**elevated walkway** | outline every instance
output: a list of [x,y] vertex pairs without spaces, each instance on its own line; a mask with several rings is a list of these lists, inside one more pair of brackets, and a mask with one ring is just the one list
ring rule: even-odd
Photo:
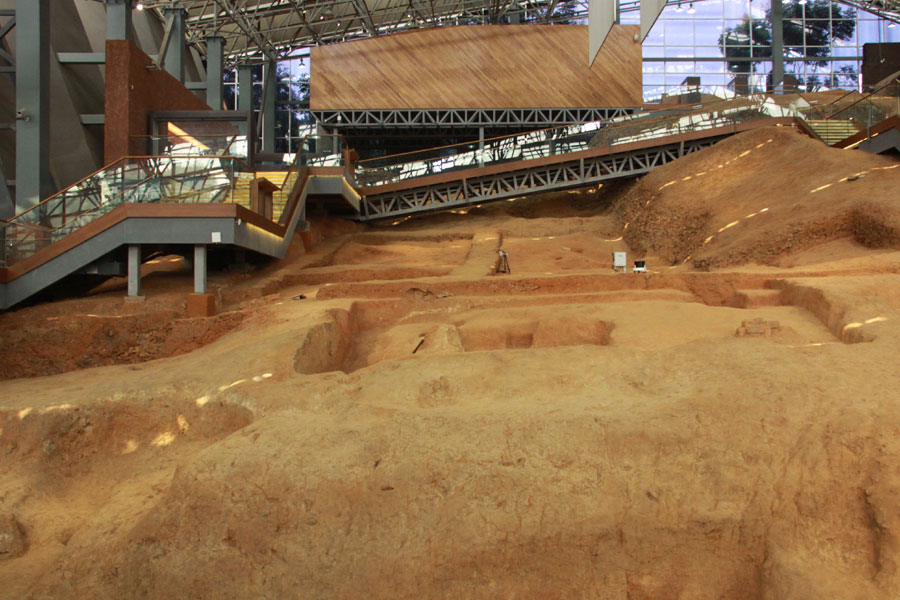
[[138,295],[140,261],[150,255],[141,248],[182,253],[194,246],[196,293],[205,293],[205,271],[198,275],[198,264],[204,267],[207,247],[230,246],[277,258],[283,257],[295,231],[305,229],[307,201],[324,202],[351,218],[366,221],[420,213],[640,175],[738,132],[774,125],[806,127],[796,114],[763,97],[716,102],[687,109],[670,109],[603,122],[586,123],[514,136],[349,164],[349,153],[330,136],[307,136],[291,168],[280,172],[255,172],[235,157],[212,155],[140,157],[123,159],[71,186],[25,212],[0,223],[4,247],[0,260],[0,308],[9,308],[53,284],[73,275],[129,275],[129,295]]
[[[305,162],[324,163],[335,158],[328,153],[300,152],[291,168],[280,174],[281,186],[273,184],[232,156],[169,156],[124,158],[6,221],[0,221],[0,308],[7,309],[69,276],[98,276],[129,275],[129,295],[138,295],[140,262],[150,255],[141,248],[167,249],[179,253],[192,246],[196,257],[202,255],[205,269],[206,247],[231,246],[282,259],[296,230],[306,230],[305,209],[309,192],[327,185],[335,176],[325,168],[308,166]],[[284,198],[279,214],[274,214],[272,198],[265,198],[267,189]],[[199,278],[195,269],[195,293],[205,293],[205,270]],[[359,196],[348,194],[347,203],[353,206]]]
[[604,122],[582,124],[485,141],[483,145],[461,145],[359,162],[355,169],[357,189],[362,197],[358,219],[364,221],[395,217],[503,199],[550,190],[589,185],[613,179],[635,177],[741,131],[773,125],[799,126],[808,131],[792,109],[782,107],[764,97],[715,102],[687,109],[671,109]]

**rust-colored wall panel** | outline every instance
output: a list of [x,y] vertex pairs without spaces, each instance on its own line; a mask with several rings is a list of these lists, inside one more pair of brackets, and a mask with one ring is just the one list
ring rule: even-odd
[[108,40],[106,44],[105,142],[104,147],[105,163],[108,164],[124,156],[145,154],[146,141],[132,136],[148,135],[148,116],[151,112],[163,110],[210,110],[207,105],[169,73],[151,67],[153,61],[131,42],[123,40]]
[[592,68],[587,65],[588,43],[588,26],[503,25],[438,27],[313,48],[311,52],[310,104],[313,110],[353,109],[526,108],[629,107],[642,105],[641,44],[633,40],[640,26],[614,26]]
[[889,43],[866,43],[863,47],[863,62],[861,71],[863,76],[863,86],[874,86],[881,81],[900,70],[900,43],[896,42]]

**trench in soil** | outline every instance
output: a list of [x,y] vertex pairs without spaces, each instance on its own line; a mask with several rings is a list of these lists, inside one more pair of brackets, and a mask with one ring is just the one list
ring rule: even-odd
[[[577,278],[579,294],[557,294],[560,288],[531,280],[504,280],[500,289],[491,282],[459,282],[454,291],[475,292],[473,296],[457,296],[442,290],[455,284],[443,281],[440,288],[409,287],[416,282],[394,282],[351,288],[364,298],[369,291],[370,299],[353,300],[349,310],[331,309],[324,321],[311,327],[301,342],[295,357],[295,371],[308,374],[339,370],[350,372],[386,361],[408,359],[423,355],[490,350],[543,348],[581,345],[651,347],[654,338],[668,339],[672,345],[706,337],[734,337],[744,320],[779,321],[777,331],[760,335],[776,342],[795,345],[871,341],[865,338],[843,335],[841,320],[828,317],[833,314],[824,295],[814,295],[816,303],[806,301],[808,295],[778,289],[765,280],[718,277],[656,279],[652,284],[606,276],[608,291],[593,291],[604,278]],[[343,293],[333,294],[334,287],[323,288],[326,297],[341,297]]]

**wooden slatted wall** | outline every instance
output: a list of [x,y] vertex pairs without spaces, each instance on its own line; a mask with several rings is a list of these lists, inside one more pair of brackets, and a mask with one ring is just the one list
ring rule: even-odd
[[466,26],[429,28],[345,43],[313,48],[311,58],[310,102],[313,110],[355,109],[528,108],[630,107],[642,104],[641,73],[641,44],[633,39],[640,30],[638,26],[615,25],[592,67],[587,65],[588,27],[579,25],[503,25],[499,26]]

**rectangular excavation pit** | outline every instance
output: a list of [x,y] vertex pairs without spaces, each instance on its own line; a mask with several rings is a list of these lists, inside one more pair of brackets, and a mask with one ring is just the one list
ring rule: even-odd
[[[558,306],[552,311],[539,308],[492,308],[459,312],[441,311],[434,313],[409,313],[405,319],[370,329],[356,330],[343,369],[349,372],[385,361],[406,359],[416,355],[441,354],[476,351],[539,348],[590,344],[608,345],[614,324],[601,318],[596,311],[585,310],[581,305],[569,306]],[[366,311],[357,306],[356,311]]]
[[435,295],[412,294],[401,299],[356,301],[349,310],[332,310],[326,322],[315,325],[298,350],[295,369],[303,374],[337,370],[350,372],[383,362],[410,359],[417,356],[491,350],[512,350],[587,345],[614,346],[642,350],[657,350],[701,340],[733,338],[742,321],[757,318],[781,323],[777,334],[764,337],[767,341],[789,345],[834,343],[839,342],[816,317],[805,309],[792,306],[768,306],[750,309],[704,305],[688,292],[673,290],[625,291],[603,294],[527,297],[439,297]]

